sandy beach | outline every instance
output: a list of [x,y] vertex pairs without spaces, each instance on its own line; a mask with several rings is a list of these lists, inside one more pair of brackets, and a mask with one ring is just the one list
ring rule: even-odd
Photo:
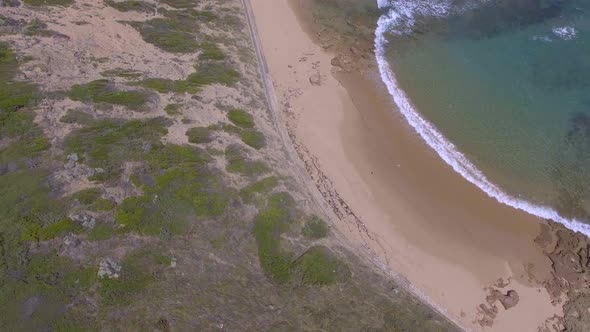
[[[480,331],[537,331],[551,317],[562,314],[561,306],[552,304],[551,298],[541,282],[547,278],[550,270],[550,261],[532,240],[540,233],[541,220],[496,202],[457,174],[420,140],[396,109],[380,80],[376,68],[363,72],[343,73],[330,63],[334,55],[327,52],[308,35],[305,20],[297,15],[289,0],[250,0],[268,69],[282,117],[286,119],[290,137],[310,183],[324,199],[326,210],[331,210],[333,225],[359,249],[374,259],[375,263],[399,280],[407,280],[407,287],[465,330]],[[488,297],[495,289],[504,294],[511,290],[518,294],[517,305],[507,307]]]

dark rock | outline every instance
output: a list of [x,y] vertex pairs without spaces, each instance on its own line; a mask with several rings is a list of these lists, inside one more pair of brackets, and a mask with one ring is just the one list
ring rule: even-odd
[[339,57],[335,57],[331,59],[331,65],[336,67],[340,67],[341,69],[342,65],[341,61]]
[[319,72],[318,72],[309,77],[309,80],[312,85],[319,86],[321,85],[321,76]]
[[506,310],[507,310],[517,305],[519,301],[519,297],[518,293],[514,290],[509,290],[506,295],[503,295],[498,298],[500,302]]

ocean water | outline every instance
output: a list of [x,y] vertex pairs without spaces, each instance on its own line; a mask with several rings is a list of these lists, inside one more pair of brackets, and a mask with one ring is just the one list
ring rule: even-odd
[[538,216],[561,222],[570,228],[590,235],[590,0],[378,0],[384,14],[379,19],[375,42],[377,58],[381,75],[400,111],[423,139],[457,172],[499,201]]

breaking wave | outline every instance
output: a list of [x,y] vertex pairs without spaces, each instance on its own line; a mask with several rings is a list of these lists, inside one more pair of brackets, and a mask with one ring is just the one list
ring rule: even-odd
[[[375,53],[381,77],[394,101],[403,115],[411,126],[440,157],[458,173],[470,182],[478,187],[491,197],[504,204],[542,218],[558,222],[570,229],[590,236],[590,226],[577,220],[571,220],[563,217],[555,210],[549,207],[535,204],[508,194],[492,182],[456,148],[454,144],[444,137],[433,124],[424,119],[416,110],[404,91],[400,87],[393,71],[386,59],[387,34],[402,35],[410,33],[418,18],[428,16],[433,17],[443,17],[469,9],[479,3],[475,2],[458,6],[449,0],[433,0],[429,1],[411,0],[400,0],[392,2],[385,0],[377,0],[378,6],[386,12],[379,18],[375,34]],[[559,31],[563,38],[572,36],[571,31],[564,29]]]

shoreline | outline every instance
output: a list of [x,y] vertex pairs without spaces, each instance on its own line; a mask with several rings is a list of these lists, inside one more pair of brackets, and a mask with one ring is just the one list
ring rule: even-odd
[[[308,173],[340,222],[334,225],[354,243],[380,258],[383,268],[394,275],[401,274],[423,298],[446,313],[448,317],[466,330],[481,330],[482,307],[486,302],[487,292],[499,278],[510,283],[506,288],[520,293],[520,304],[508,310],[501,309],[493,321],[491,330],[519,329],[534,330],[548,318],[561,313],[560,308],[552,306],[550,297],[540,283],[549,271],[549,262],[533,241],[539,232],[541,223],[538,219],[500,204],[466,181],[435,155],[400,116],[392,111],[393,103],[374,73],[335,73],[330,63],[333,56],[322,50],[305,32],[305,23],[297,19],[287,0],[270,4],[266,1],[253,0],[252,4],[268,65],[280,103],[288,119],[288,130]],[[281,27],[271,28],[280,19]]]

